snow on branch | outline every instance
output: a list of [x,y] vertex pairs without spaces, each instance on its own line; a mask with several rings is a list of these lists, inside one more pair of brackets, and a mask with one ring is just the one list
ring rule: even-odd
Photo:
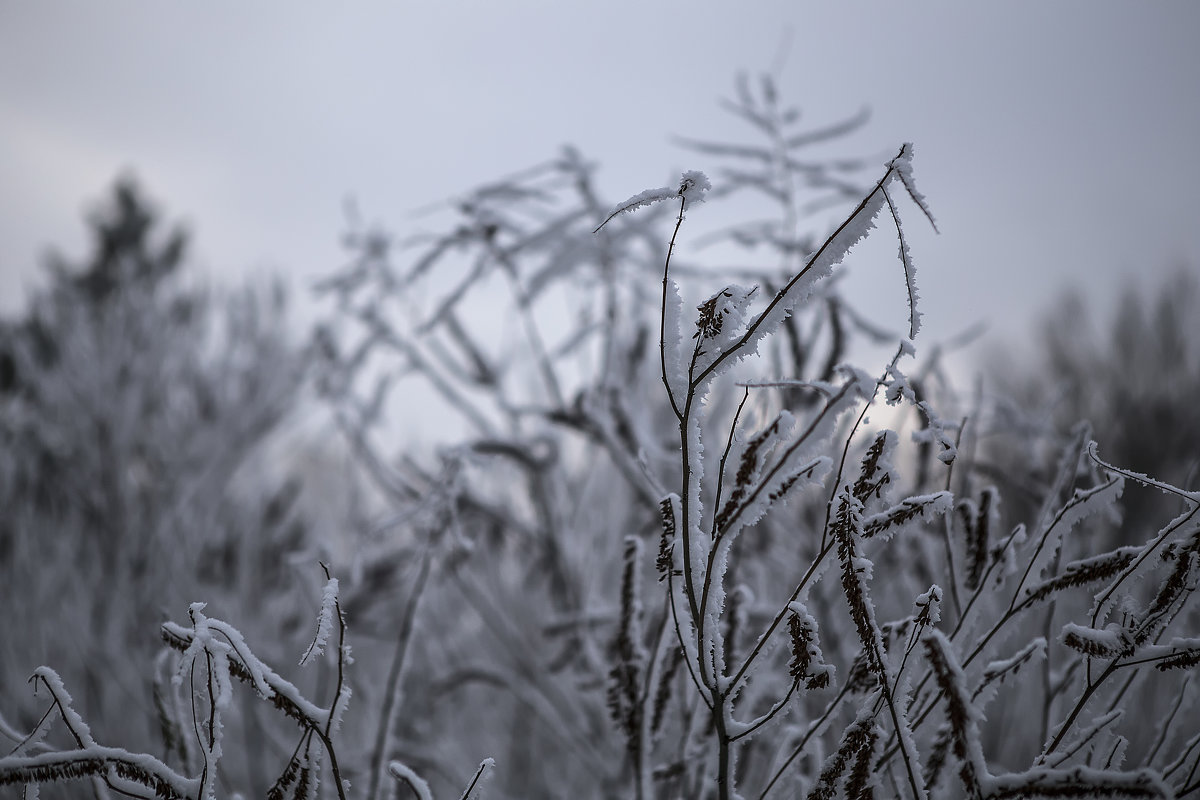
[[673,189],[669,187],[661,187],[642,191],[616,206],[592,233],[597,233],[615,217],[641,207],[668,200],[680,199],[685,207],[703,202],[707,193],[711,188],[711,183],[703,172],[691,170],[683,173],[679,186]]
[[[132,797],[183,800],[200,796],[209,797],[210,791],[203,791],[200,780],[182,776],[153,756],[98,744],[92,736],[89,727],[73,706],[73,701],[58,674],[52,668],[41,666],[30,680],[45,687],[78,748],[73,750],[43,752],[32,756],[20,755],[24,747],[19,747],[6,757],[0,758],[0,785],[36,785],[42,783],[91,777],[98,778],[118,792]],[[40,730],[40,726],[27,739],[34,738]]]
[[337,578],[330,578],[327,582],[322,594],[322,599],[318,617],[317,631],[313,640],[305,651],[300,660],[300,665],[304,666],[313,658],[321,655],[333,630],[333,619],[338,599],[339,586]]
[[953,505],[953,495],[945,490],[926,495],[913,496],[886,510],[863,519],[863,538],[883,537],[887,539],[921,521],[928,521],[949,512]]
[[[255,686],[260,679],[270,690],[269,698],[274,705],[287,716],[304,726],[316,727],[323,724],[330,710],[324,709],[305,699],[296,687],[284,679],[255,657],[251,656],[251,664],[244,663],[240,655],[232,654],[228,661],[230,675]],[[172,622],[166,622],[159,628],[165,643],[175,649],[186,653],[193,643],[194,631]]]
[[[898,178],[901,169],[909,169],[912,155],[912,146],[906,143],[895,158],[888,162],[885,173],[855,209],[812,255],[803,267],[776,294],[766,307],[747,327],[743,335],[695,376],[694,385],[699,386],[737,361],[757,351],[759,343],[774,332],[790,315],[793,309],[812,294],[817,283],[831,274],[834,267],[843,261],[848,252],[875,227],[875,219],[889,199],[885,190],[890,182]],[[910,282],[910,306],[915,312],[916,292]],[[910,274],[911,263],[906,263],[906,274]]]

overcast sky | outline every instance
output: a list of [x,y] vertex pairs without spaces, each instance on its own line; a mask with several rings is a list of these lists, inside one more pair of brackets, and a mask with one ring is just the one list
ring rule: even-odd
[[[926,232],[909,213],[929,339],[943,338],[984,319],[997,331],[1023,326],[1072,282],[1105,300],[1127,279],[1200,263],[1200,2],[904,2],[556,1],[280,3],[0,0],[0,311],[9,313],[38,278],[39,254],[50,244],[81,255],[85,241],[81,218],[122,171],[132,171],[171,217],[188,221],[199,267],[227,279],[278,271],[308,283],[344,261],[338,245],[344,198],[353,195],[367,216],[403,233],[414,209],[487,179],[539,162],[570,142],[603,165],[600,184],[614,201],[667,181],[674,170],[707,166],[672,142],[672,134],[729,138],[746,132],[717,106],[738,71],[778,70],[781,88],[816,125],[870,108],[871,125],[840,146],[843,155],[887,154],[906,139],[916,142],[916,177],[941,224],[941,236]],[[853,264],[866,307],[903,329],[902,284]]]

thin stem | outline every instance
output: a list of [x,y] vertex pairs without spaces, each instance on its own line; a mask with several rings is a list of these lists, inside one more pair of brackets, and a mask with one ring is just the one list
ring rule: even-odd
[[819,731],[835,710],[839,706],[851,687],[848,681],[832,701],[827,705],[825,710],[819,718],[810,724],[808,728],[788,757],[772,777],[760,794],[758,800],[764,800],[774,786],[785,773],[794,761],[803,751],[811,737]]
[[774,703],[771,709],[741,731],[731,737],[731,741],[737,741],[750,735],[772,720],[788,703],[799,687],[800,679],[796,678],[792,683],[784,697]]
[[[431,551],[427,548],[423,555],[415,582],[404,611],[392,661],[384,691],[384,699],[371,758],[370,782],[367,795],[368,800],[374,800],[377,796],[385,767],[386,749],[399,690],[399,686],[413,628],[417,607],[430,571]],[[341,665],[339,658],[339,674]]]
[[[335,716],[340,710],[342,693],[345,687],[345,677],[344,673],[346,653],[345,638],[345,623],[339,600],[334,598],[334,610],[338,624],[338,643],[337,676],[334,695],[323,731],[316,730],[330,759],[330,767],[339,800],[346,800],[345,785],[342,779],[335,749],[332,743],[331,734]],[[322,562],[321,566],[327,579],[332,578],[327,565]]]
[[[744,407],[748,400],[749,392],[749,385],[744,390],[743,397],[738,406],[730,426],[727,441],[719,463],[713,509],[721,509],[723,495],[723,485],[728,457],[730,453],[735,436],[737,425]],[[715,540],[717,536],[717,516],[714,512],[710,534],[711,538]]]
[[[673,619],[677,638],[686,654],[686,647],[677,611],[673,584],[674,576],[674,570],[668,570],[668,595],[670,599],[670,608]],[[701,698],[711,712],[712,708],[711,703],[705,694],[705,688],[696,672],[691,659],[684,657],[684,662]]]
[[[682,423],[683,418],[667,373],[666,362],[666,310],[669,274],[670,263],[678,233],[683,220],[686,199],[681,195],[679,212],[664,262],[662,282],[662,294],[660,314],[660,361],[661,377],[672,409],[677,419]],[[673,336],[679,333],[673,332]]]
[[478,784],[488,765],[487,761],[481,762],[477,770],[470,783],[461,796],[459,800],[465,800],[470,797],[471,794]]
[[1113,660],[1095,682],[1089,682],[1066,720],[1061,724],[1055,737],[1048,747],[1042,753],[1043,758],[1054,752],[1062,742],[1090,698],[1099,688],[1110,675],[1114,673],[1118,666],[1118,660]]

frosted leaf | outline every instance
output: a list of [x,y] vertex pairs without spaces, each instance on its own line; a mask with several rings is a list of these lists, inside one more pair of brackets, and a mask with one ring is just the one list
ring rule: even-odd
[[677,194],[668,187],[645,190],[632,196],[624,202],[617,205],[610,215],[627,212],[645,206],[674,197]]
[[[1183,560],[1177,562],[1155,599],[1156,604],[1167,598],[1162,592],[1170,593],[1173,589],[1167,585],[1180,581],[1185,583],[1195,561],[1200,558],[1200,519],[1196,507],[1183,511],[1142,547],[1140,552],[1105,589],[1097,593],[1090,614],[1094,624],[1104,614],[1111,613],[1114,596],[1122,586],[1127,590],[1133,582],[1140,581],[1163,560],[1173,560],[1183,555]],[[1156,553],[1160,554],[1160,560],[1150,557]],[[1181,554],[1176,551],[1182,546],[1186,550]],[[1133,608],[1128,608],[1128,613],[1136,613]],[[1176,584],[1174,590],[1182,587]],[[1166,618],[1158,615],[1160,621]]]
[[890,214],[893,220],[898,240],[898,256],[903,268],[909,306],[909,319],[910,323],[909,340],[914,340],[920,328],[921,315],[917,308],[918,293],[915,280],[916,271],[904,233],[898,210],[886,188],[881,188],[887,202]]
[[685,535],[689,537],[690,562],[685,567],[694,576],[700,577],[705,575],[710,538],[701,528],[704,506],[702,499],[702,483],[705,472],[704,446],[702,436],[702,420],[704,408],[702,404],[688,417],[685,435],[687,446],[687,462],[690,475],[688,481],[686,502],[683,506],[684,516],[680,523]]
[[920,331],[922,315],[917,306],[919,296],[915,276],[916,270],[907,241],[902,236],[899,217],[895,216],[898,233],[901,237],[898,247],[898,253],[905,270],[909,308],[910,329],[909,336],[910,340],[915,338]]
[[659,551],[656,562],[660,582],[670,575],[682,575],[683,566],[681,553],[682,549],[678,542],[678,528],[682,518],[681,503],[678,495],[670,493],[659,502],[661,531]]
[[[744,476],[739,469],[738,482],[716,521],[718,535],[733,537],[744,527],[755,524],[778,502],[786,502],[788,496],[796,487],[822,479],[832,468],[832,460],[827,456],[810,456],[821,439],[811,444],[801,441],[791,442],[783,454],[765,472],[761,478],[756,474]],[[748,477],[754,484],[742,483],[743,477]]]
[[[204,797],[199,779],[184,777],[165,764],[152,756],[119,748],[91,744],[80,748],[64,751],[45,752],[33,757],[6,756],[0,759],[5,771],[11,773],[28,770],[38,773],[54,768],[55,772],[70,771],[89,762],[97,763],[106,762],[109,766],[103,777],[109,786],[119,793],[134,797]],[[25,798],[37,797],[37,793],[26,790]],[[88,772],[81,772],[75,776],[80,778]],[[29,783],[27,787],[35,787],[37,783]]]
[[1045,659],[1047,650],[1046,638],[1036,637],[1010,657],[991,661],[984,668],[978,684],[971,695],[974,703],[981,713],[992,703],[1009,676],[1017,676],[1024,667],[1033,665]]
[[321,761],[323,750],[319,748],[315,748],[306,751],[300,762],[300,772],[299,785],[295,793],[296,800],[317,800],[320,796],[319,792],[321,771]]
[[329,727],[332,732],[336,732],[340,730],[343,717],[352,697],[353,693],[350,687],[343,684],[335,701],[327,716]]
[[863,580],[871,580],[873,577],[873,569],[874,565],[873,561],[866,557],[859,556],[852,559],[851,564],[855,572],[859,574]]
[[689,372],[694,376],[701,374],[735,344],[744,329],[744,322],[751,298],[757,292],[757,287],[748,288],[731,284],[715,294],[697,307],[698,315],[694,335],[696,356],[694,365]]
[[616,205],[606,217],[603,222],[593,230],[593,233],[599,232],[607,223],[620,214],[629,212],[648,205],[678,197],[678,190],[673,190],[669,187],[660,187],[642,191],[632,196],[625,201]]
[[23,736],[0,717],[0,736],[18,742],[15,748],[8,753],[7,757],[21,757],[33,750],[42,751],[50,746],[41,744],[49,733],[54,721],[50,715],[44,715],[33,730],[27,735]]
[[888,509],[865,518],[863,522],[863,537],[868,538],[879,538],[885,541],[898,534],[915,528],[949,512],[953,506],[953,495],[945,490],[930,494],[913,496]]
[[322,654],[334,627],[333,619],[338,599],[339,586],[337,578],[330,578],[324,588],[318,618],[317,631],[314,638],[300,659],[300,665],[304,666],[312,659]]
[[[733,530],[751,524],[761,518],[774,502],[784,498],[791,489],[801,481],[820,480],[833,465],[828,457],[814,455],[824,448],[835,430],[838,417],[851,407],[855,399],[852,383],[839,388],[808,426],[782,445],[783,452],[770,466],[763,468],[761,478],[749,469],[744,475],[740,469],[734,491],[718,517],[718,531]],[[784,411],[775,423],[790,428],[794,422],[792,415]],[[739,493],[743,478],[752,482],[753,487]],[[756,440],[752,440],[747,449],[753,447]],[[775,433],[770,425],[765,431]],[[735,498],[740,504],[734,506]]]
[[1134,648],[1133,643],[1124,627],[1114,622],[1106,625],[1104,629],[1097,629],[1072,623],[1065,624],[1062,630],[1061,640],[1064,645],[1086,655],[1100,658],[1111,659],[1131,654]]
[[[844,796],[863,797],[874,797],[874,792],[872,788],[878,780],[878,772],[869,768],[875,757],[882,731],[875,719],[874,707],[880,697],[878,692],[867,697],[859,709],[854,720],[844,730],[834,752],[823,758],[820,749],[813,752],[813,760],[821,765],[817,779],[806,795],[811,800]],[[918,797],[925,798],[922,785],[918,791]],[[838,791],[839,784],[843,785],[844,791]]]
[[[330,710],[321,708],[305,698],[295,686],[281,677],[251,653],[242,642],[242,652],[232,652],[228,643],[213,638],[210,623],[224,624],[217,620],[205,620],[200,626],[189,629],[172,622],[166,622],[161,627],[163,638],[170,644],[184,653],[173,681],[178,685],[192,660],[201,655],[207,647],[213,653],[228,653],[231,659],[236,659],[241,677],[247,676],[252,684],[257,681],[251,674],[257,672],[260,680],[269,688],[271,694],[267,695],[284,713],[303,724],[324,724],[329,718]],[[244,656],[249,663],[242,661]]]
[[660,202],[675,199],[682,199],[686,207],[704,202],[706,193],[711,189],[711,183],[702,172],[692,170],[684,173],[677,188],[661,187],[645,190],[616,205],[603,222],[592,232],[597,232],[618,215]]

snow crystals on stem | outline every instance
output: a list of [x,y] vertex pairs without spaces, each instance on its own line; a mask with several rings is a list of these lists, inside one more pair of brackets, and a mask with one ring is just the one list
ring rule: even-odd
[[304,666],[313,658],[322,654],[333,629],[333,619],[338,598],[339,586],[337,578],[330,578],[324,587],[318,619],[317,631],[314,638],[300,659],[300,665]]
[[896,175],[903,185],[908,195],[919,208],[928,220],[935,232],[939,232],[934,216],[928,206],[925,196],[916,188],[912,170],[912,160],[914,148],[912,143],[905,143],[902,147],[900,154],[887,165],[896,171]]
[[688,385],[686,359],[682,352],[684,346],[681,333],[683,322],[683,305],[678,286],[675,281],[667,278],[664,282],[662,333],[662,364],[664,379],[672,396],[678,397],[686,393]]
[[[833,268],[843,261],[848,252],[875,227],[875,220],[886,203],[891,203],[885,189],[892,180],[901,179],[902,170],[911,170],[912,147],[906,143],[897,156],[888,163],[885,174],[850,215],[816,251],[801,270],[780,290],[761,313],[748,325],[744,334],[694,376],[698,385],[715,377],[737,361],[757,351],[759,343],[774,332],[788,317],[794,308],[809,297],[820,280],[832,274]],[[910,296],[910,311],[913,323],[910,333],[914,336],[919,323],[915,308],[916,292],[911,280],[911,261],[904,263]],[[902,242],[902,260],[907,250]],[[906,190],[912,184],[905,182]]]
[[703,172],[691,170],[683,173],[678,188],[662,187],[644,190],[614,207],[604,220],[593,232],[597,232],[616,216],[659,202],[678,198],[682,200],[685,207],[695,205],[705,201],[707,192],[711,189],[711,183]]

